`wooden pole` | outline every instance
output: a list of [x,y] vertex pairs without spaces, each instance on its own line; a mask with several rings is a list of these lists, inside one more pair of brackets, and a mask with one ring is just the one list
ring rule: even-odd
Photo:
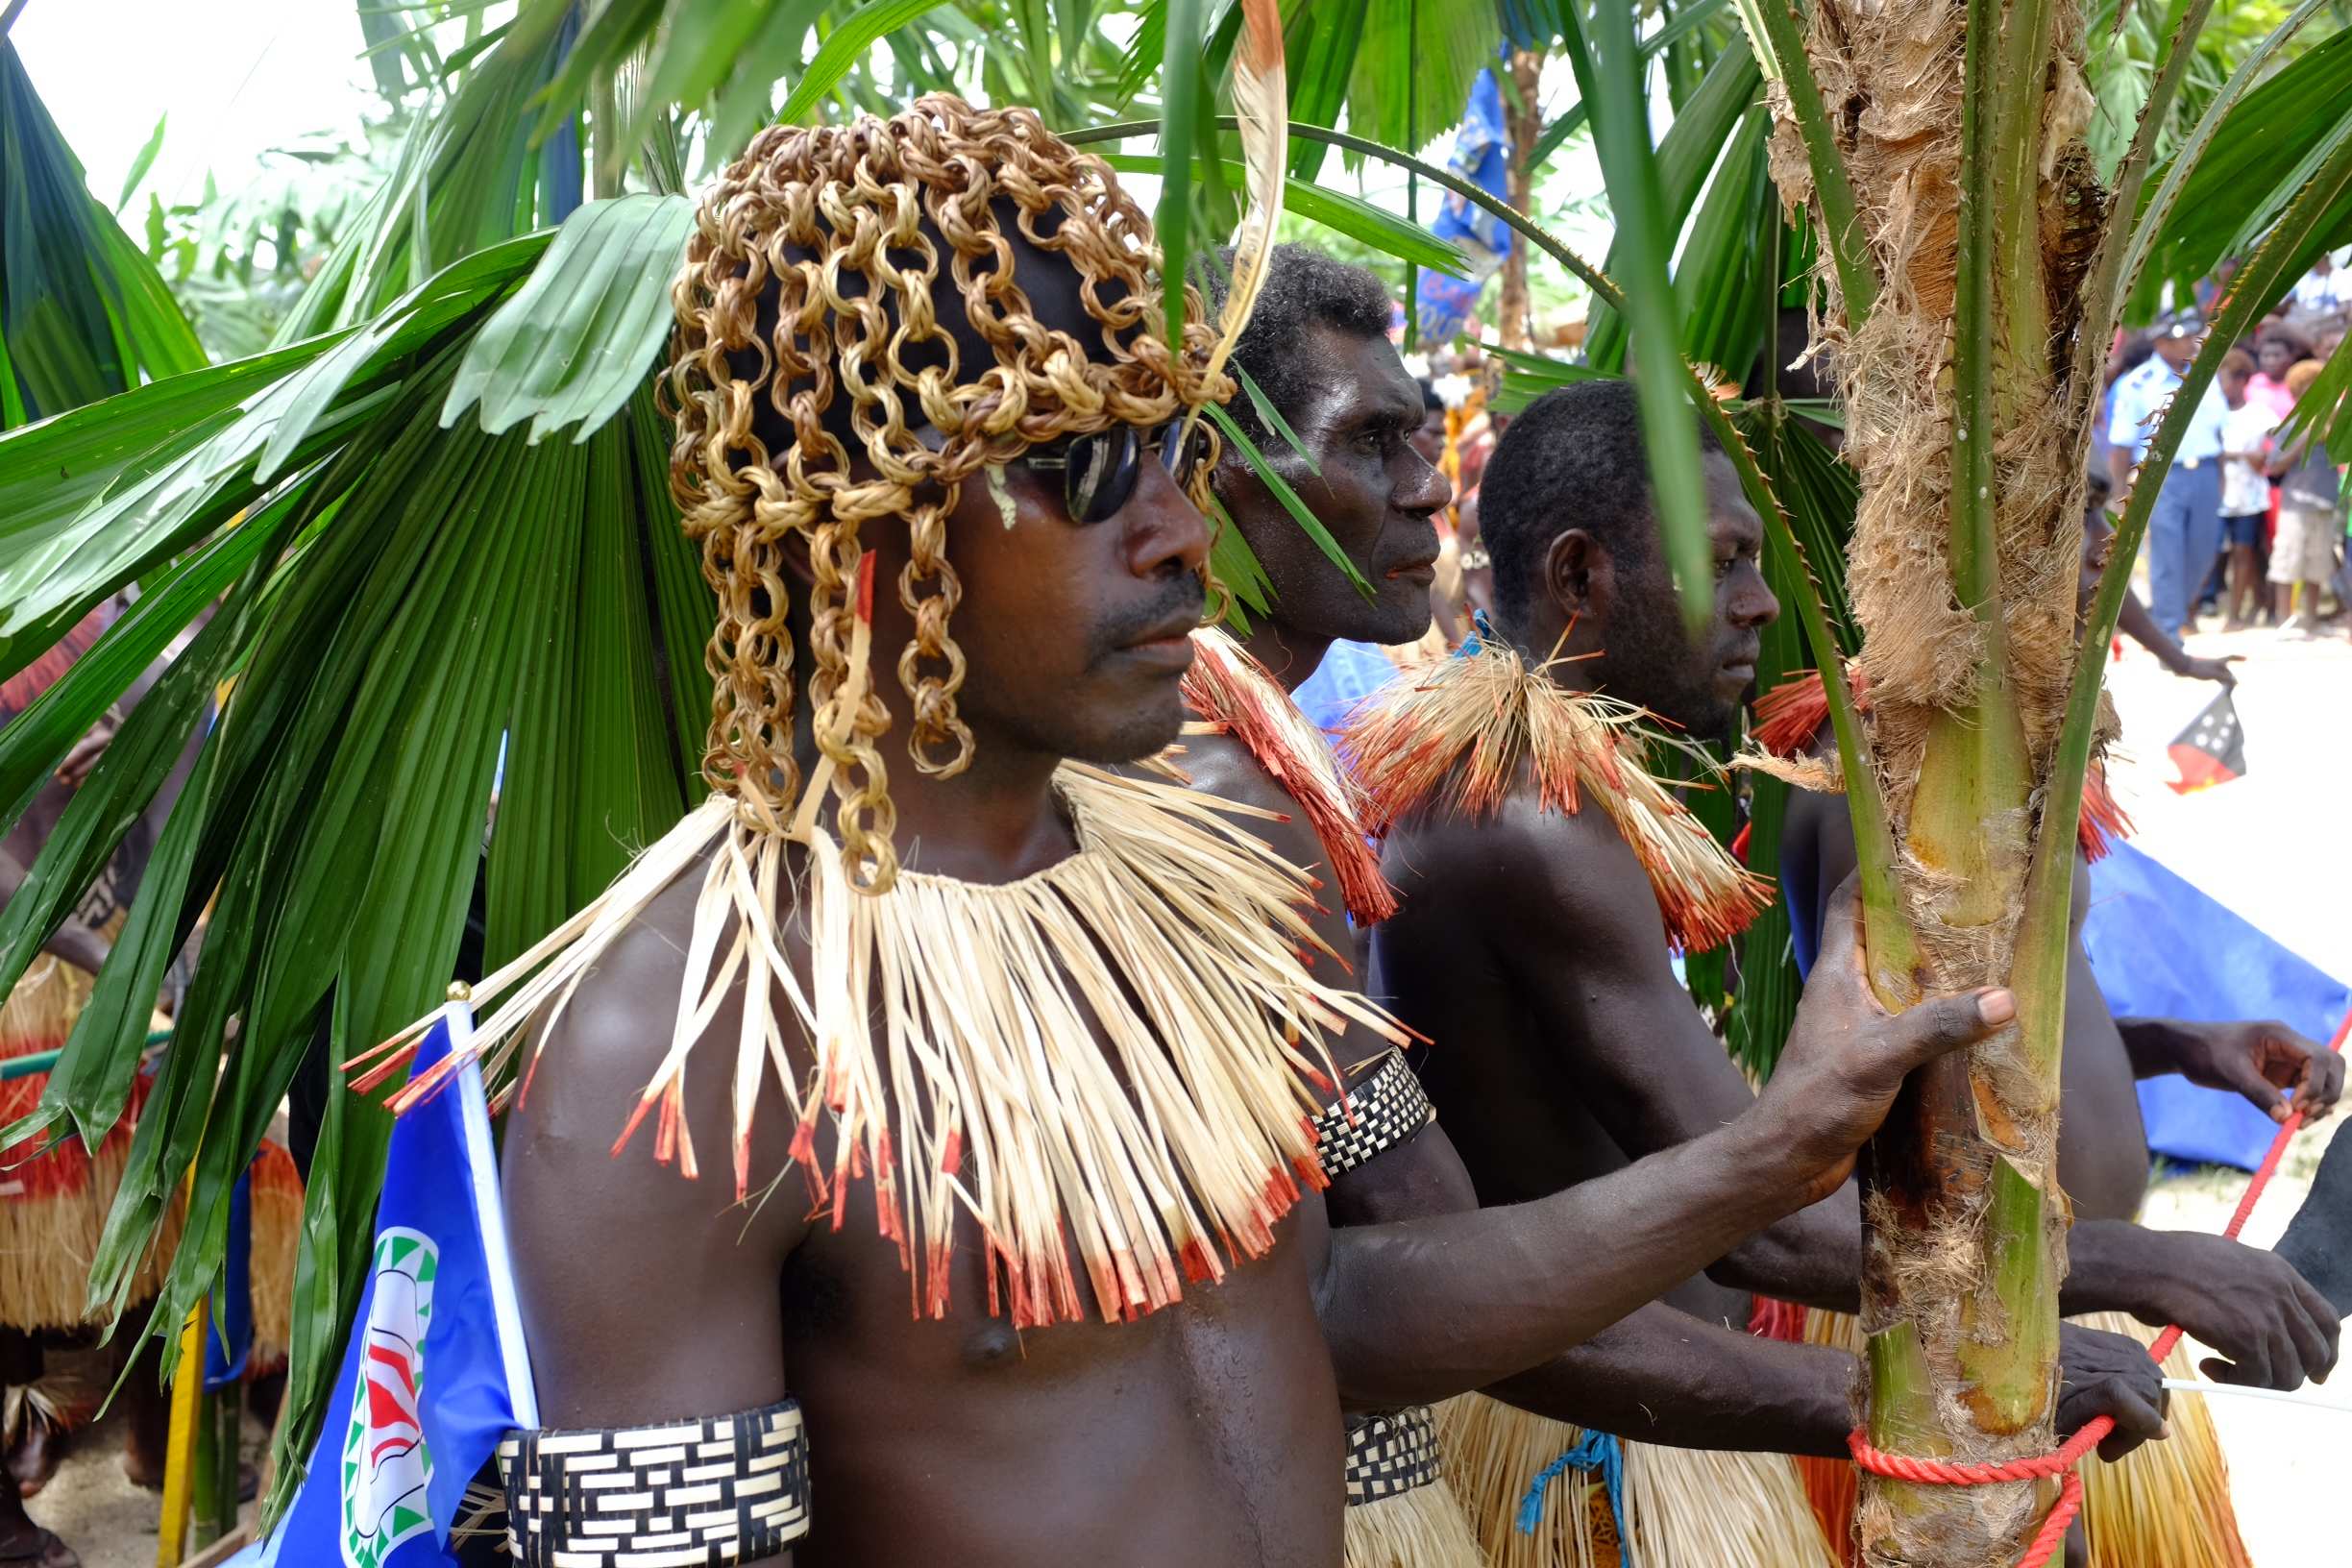
[[158,1568],[180,1568],[187,1552],[191,1483],[204,1369],[205,1301],[200,1298],[188,1314],[182,1331],[178,1376],[173,1384],[167,1440],[162,1506],[159,1529]]

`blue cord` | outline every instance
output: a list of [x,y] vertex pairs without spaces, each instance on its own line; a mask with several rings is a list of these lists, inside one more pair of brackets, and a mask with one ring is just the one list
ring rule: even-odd
[[1455,650],[1453,657],[1472,656],[1482,651],[1484,642],[1497,639],[1486,610],[1473,610],[1471,631]]
[[1600,1472],[1612,1518],[1617,1522],[1622,1568],[1634,1568],[1629,1534],[1626,1529],[1623,1497],[1624,1454],[1614,1435],[1589,1430],[1582,1438],[1534,1477],[1521,1504],[1515,1525],[1520,1533],[1532,1535],[1541,1522],[1544,1495],[1552,1482],[1568,1468]]

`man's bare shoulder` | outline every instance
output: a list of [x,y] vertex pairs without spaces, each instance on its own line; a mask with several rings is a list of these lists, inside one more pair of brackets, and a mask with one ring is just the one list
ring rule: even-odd
[[670,1049],[701,877],[698,866],[674,881],[606,946],[579,982],[564,1011],[535,1042],[546,1068],[533,1077],[527,1107],[564,1115],[595,1106],[607,1120],[640,1091]]
[[1318,865],[1327,858],[1299,803],[1242,743],[1229,734],[1187,734],[1178,752],[1169,759],[1194,789],[1240,806],[1275,815],[1244,820],[1240,823],[1302,869]]
[[1645,905],[1654,922],[1655,901],[1640,863],[1605,812],[1587,799],[1573,813],[1542,809],[1531,786],[1515,789],[1493,813],[1476,819],[1441,808],[1421,812],[1399,823],[1384,846],[1383,869],[1411,901],[1429,897],[1468,911],[1478,918],[1512,927],[1534,916],[1586,922],[1640,916]]
[[[562,1212],[579,1201],[621,1206],[646,1219],[710,1217],[732,1202],[732,1070],[743,1013],[739,993],[723,1000],[693,1051],[685,1077],[685,1125],[704,1179],[687,1182],[672,1171],[651,1168],[656,1117],[647,1116],[625,1149],[614,1146],[671,1050],[684,985],[695,915],[703,878],[698,864],[668,886],[608,945],[579,982],[562,1015],[537,1036],[528,1087],[514,1110],[503,1161],[510,1209],[519,1198],[543,1202],[563,1191]],[[759,1182],[784,1167],[790,1139],[789,1110],[771,1071],[764,1066],[754,1128],[752,1173]],[[790,929],[789,910],[782,910],[778,925]]]

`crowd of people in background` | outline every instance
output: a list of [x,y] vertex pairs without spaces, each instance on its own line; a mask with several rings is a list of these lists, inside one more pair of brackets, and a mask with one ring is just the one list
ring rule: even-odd
[[[2266,625],[2291,636],[2313,637],[2352,629],[2352,577],[2347,577],[2342,476],[2324,446],[2327,420],[2297,421],[2294,414],[2341,343],[2352,313],[2352,278],[2324,254],[2285,301],[2229,351],[2195,409],[2150,515],[2146,546],[2152,615],[2166,635],[2186,639],[2213,616],[2223,632]],[[2167,315],[2147,331],[2120,333],[2108,361],[2108,384],[2094,436],[2093,472],[2107,479],[2115,507],[2128,498],[2134,470],[2208,332],[2205,314],[2192,306]]]

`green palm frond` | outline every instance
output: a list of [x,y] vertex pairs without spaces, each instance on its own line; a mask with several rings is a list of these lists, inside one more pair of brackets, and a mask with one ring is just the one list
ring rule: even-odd
[[[1709,177],[1721,164],[1736,178],[1745,178],[1745,167],[1769,127],[1751,111],[1760,96],[1763,79],[1753,55],[1743,41],[1726,49],[1718,58],[1699,90],[1659,140],[1655,159],[1661,190],[1660,212],[1670,242],[1680,235],[1703,188],[1711,191]],[[1614,375],[1623,372],[1627,343],[1626,321],[1617,312],[1597,304],[1587,320],[1586,357],[1591,365]],[[1611,276],[1619,279],[1631,260],[1629,231],[1622,227],[1602,266]],[[1703,285],[1694,278],[1692,288],[1716,293],[1721,282]],[[1682,265],[1689,268],[1693,258],[1686,255]]]
[[[1654,481],[1654,510],[1686,615],[1701,618],[1711,591],[1703,489],[1697,434],[1687,410],[1685,383],[1688,378],[1669,270],[1675,232],[1656,152],[1652,144],[1632,15],[1607,4],[1597,11],[1589,37],[1576,25],[1574,5],[1563,5],[1560,13],[1580,92],[1593,107],[1596,144],[1618,227],[1609,272],[1623,291],[1620,308],[1632,333],[1644,436]],[[1703,161],[1714,162],[1721,140],[1703,149]]]
[[0,429],[96,402],[139,383],[204,365],[203,350],[152,261],[123,233],[110,209],[88,191],[80,166],[31,83],[12,43],[0,36]]
[[[491,861],[490,945],[510,954],[591,894],[699,795],[700,700],[675,701],[670,676],[698,684],[707,609],[694,554],[671,523],[664,431],[651,406],[643,282],[674,267],[680,201],[647,196],[582,208],[560,246],[541,233],[461,259],[365,325],[246,361],[146,385],[66,418],[0,437],[0,494],[63,469],[89,477],[30,521],[34,541],[0,554],[0,593],[13,627],[40,628],[169,561],[139,604],[0,739],[0,787],[16,798],[47,772],[91,714],[225,588],[223,605],[124,726],[0,921],[0,975],[12,980],[110,852],[200,722],[216,679],[237,679],[175,807],[126,930],[27,1130],[104,1129],[126,1104],[159,968],[207,900],[218,897],[200,963],[91,1273],[94,1305],[118,1311],[174,1191],[188,1184],[188,1218],[150,1328],[172,1326],[218,1270],[231,1188],[322,1022],[339,1061],[429,1007],[448,980],[482,845],[502,737],[507,760]],[[299,1473],[362,1264],[331,1238],[368,1233],[386,1128],[379,1110],[335,1094],[308,1200],[283,1477]],[[496,435],[456,417],[476,401],[519,429]],[[576,420],[590,425],[585,441],[532,441]]]
[[[2157,310],[2161,286],[2169,282],[2181,298],[2224,257],[2246,254],[2278,218],[2329,156],[2352,136],[2352,29],[2334,34],[2243,94],[2194,145],[2154,169],[2154,192],[2166,193],[2169,208],[2150,208],[2160,227],[2133,238],[2133,251],[2146,257],[2132,296],[2131,320],[2145,320]],[[2322,213],[2313,227],[2311,251],[2352,243],[2352,201]],[[2174,162],[2182,156],[2192,160],[2185,181],[2173,179]]]

